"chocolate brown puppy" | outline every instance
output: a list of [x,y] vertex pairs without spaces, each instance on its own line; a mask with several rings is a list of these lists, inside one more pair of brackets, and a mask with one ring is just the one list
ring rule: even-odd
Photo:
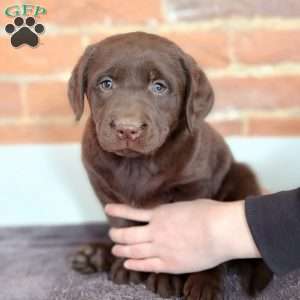
[[[77,119],[81,117],[84,108],[85,96],[91,112],[85,128],[82,144],[82,159],[94,190],[103,205],[110,202],[123,203],[137,207],[149,208],[160,204],[204,198],[211,198],[222,201],[231,201],[243,199],[247,196],[260,194],[260,188],[253,172],[246,166],[236,162],[222,137],[204,121],[214,104],[214,93],[206,76],[194,59],[169,40],[158,36],[141,32],[136,32],[113,36],[88,47],[74,69],[69,84],[69,99]],[[113,257],[110,253],[111,244],[103,245],[91,244],[82,248],[73,260],[73,267],[82,272],[108,271],[111,279],[118,283],[139,282],[144,281],[148,288],[164,297],[184,295],[185,299],[216,299],[222,296],[222,266],[207,271],[184,275],[155,274],[132,272],[123,268],[123,259]],[[265,287],[272,278],[272,273],[261,260],[246,260],[236,263],[244,287],[250,295],[254,295]],[[109,217],[110,226],[129,226],[137,223]]]

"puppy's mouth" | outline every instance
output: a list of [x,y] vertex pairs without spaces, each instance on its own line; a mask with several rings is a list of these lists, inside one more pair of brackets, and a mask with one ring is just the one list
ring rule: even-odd
[[145,155],[142,150],[140,152],[138,148],[139,140],[133,142],[128,140],[126,142],[126,140],[120,143],[120,147],[119,149],[115,149],[114,153],[119,156],[131,158],[134,158],[143,155]]
[[144,135],[135,139],[126,138],[122,139],[118,138],[111,129],[106,126],[101,126],[101,123],[97,123],[97,137],[100,145],[103,150],[114,154],[120,157],[130,158],[134,158],[146,156],[153,155],[157,149],[165,142],[168,130],[163,130],[161,135],[157,132],[153,130],[148,132]]
[[115,151],[115,154],[120,155],[118,156],[133,158],[137,157],[142,155],[142,153],[126,148],[121,150]]
[[133,143],[125,141],[121,142],[114,142],[114,143],[110,141],[105,143],[99,137],[100,146],[101,144],[102,149],[108,152],[110,152],[118,156],[129,158],[134,158],[147,155],[149,153],[148,152],[145,148],[145,146],[143,146]]

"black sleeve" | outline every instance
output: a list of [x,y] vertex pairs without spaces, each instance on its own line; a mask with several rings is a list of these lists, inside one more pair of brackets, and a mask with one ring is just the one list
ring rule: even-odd
[[247,221],[254,240],[261,254],[263,259],[272,271],[276,274],[281,275],[300,267],[300,188],[295,190],[282,192],[270,195],[247,198],[245,202],[245,209]]

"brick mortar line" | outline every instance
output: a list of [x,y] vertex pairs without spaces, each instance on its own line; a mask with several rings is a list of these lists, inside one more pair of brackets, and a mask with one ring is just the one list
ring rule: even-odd
[[48,126],[46,125],[57,126],[71,126],[80,127],[84,125],[86,118],[83,118],[80,122],[76,122],[74,117],[55,117],[41,118],[33,117],[31,118],[27,117],[25,118],[0,118],[0,126],[8,126],[6,125],[15,126],[23,125],[27,126],[34,125]]
[[244,117],[241,122],[242,122],[241,127],[242,125],[241,131],[241,135],[246,136],[249,131],[249,121],[247,117]]
[[162,18],[168,20],[168,11],[170,10],[169,8],[166,0],[160,0],[160,11]]
[[48,75],[40,74],[12,74],[14,75],[6,74],[0,74],[0,82],[16,82],[22,83],[43,82],[49,82],[53,81],[56,82],[58,81],[63,82],[67,82],[71,74],[71,72],[64,72],[60,73],[56,73]]
[[280,119],[289,118],[296,118],[296,119],[300,118],[300,108],[298,107],[291,107],[293,108],[281,109],[266,110],[260,109],[233,109],[221,111],[213,111],[207,120],[216,121],[223,121],[225,120],[230,121],[239,120],[250,117],[253,118],[253,117],[262,118],[276,118]]
[[[207,119],[207,121],[212,122],[219,122],[234,121],[238,120],[242,121],[246,118],[263,118],[267,119],[276,118],[279,120],[290,119],[300,119],[300,109],[288,109],[284,110],[265,111],[259,110],[234,110],[226,112],[216,112],[211,114]],[[4,126],[11,125],[15,126],[22,125],[48,125],[57,126],[55,125],[64,126],[76,126],[80,127],[84,125],[88,117],[89,116],[84,116],[80,122],[76,122],[74,117],[66,116],[46,117],[31,117],[29,116],[24,118],[12,117],[8,117],[0,118],[0,126]]]
[[236,64],[237,62],[235,46],[234,41],[235,39],[234,34],[232,30],[229,30],[227,34],[228,36],[228,49],[229,53],[228,54],[231,64]]
[[91,41],[89,36],[84,35],[84,36],[81,37],[81,43],[82,49],[84,49],[91,44]]
[[21,118],[26,118],[26,117],[28,114],[28,109],[27,96],[26,98],[27,92],[27,85],[23,83],[20,84],[20,89],[21,97],[20,95],[21,103],[21,107],[22,109],[21,114]]
[[[91,34],[102,33],[106,35],[132,31],[147,31],[160,33],[179,32],[186,32],[187,30],[191,32],[197,31],[216,30],[225,31],[229,30],[238,31],[244,31],[262,29],[275,31],[292,30],[299,30],[300,26],[300,18],[291,18],[287,19],[279,18],[240,18],[236,17],[234,18],[217,18],[203,21],[191,22],[160,23],[158,22],[154,23],[152,22],[144,24],[112,24],[104,22],[88,24],[81,26],[56,25],[55,23],[42,22],[45,26],[46,30],[45,34],[49,34],[49,36],[64,35],[87,34]],[[7,35],[2,26],[1,25],[0,36],[7,36]]]
[[298,76],[300,73],[300,63],[290,62],[283,62],[272,65],[271,64],[257,65],[252,65],[240,63],[234,63],[234,62],[226,67],[221,69],[204,68],[208,76],[212,78],[221,78],[226,77],[243,78],[247,77],[262,78],[274,77],[291,76]]
[[[250,65],[238,63],[234,63],[225,68],[219,69],[208,68],[204,68],[209,78],[226,78],[230,77],[235,78],[245,78],[247,77],[262,78],[290,76],[300,76],[300,63],[285,62],[274,65]],[[61,73],[56,73],[48,75],[38,74],[15,74],[11,75],[5,74],[0,74],[0,82],[16,82],[22,84],[26,83],[45,82],[62,82],[66,83],[70,76],[70,72],[63,72]]]

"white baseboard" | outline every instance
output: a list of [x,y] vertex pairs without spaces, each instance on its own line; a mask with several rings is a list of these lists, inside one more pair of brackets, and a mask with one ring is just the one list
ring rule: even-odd
[[[0,185],[1,189],[0,208],[0,225],[62,224],[104,221],[105,219],[102,209],[91,188],[80,160],[80,147],[76,143],[66,145],[14,145],[0,146]],[[227,140],[237,160],[245,162],[251,165],[265,187],[274,192],[288,189],[292,189],[300,186],[300,138],[238,138],[228,138]]]

